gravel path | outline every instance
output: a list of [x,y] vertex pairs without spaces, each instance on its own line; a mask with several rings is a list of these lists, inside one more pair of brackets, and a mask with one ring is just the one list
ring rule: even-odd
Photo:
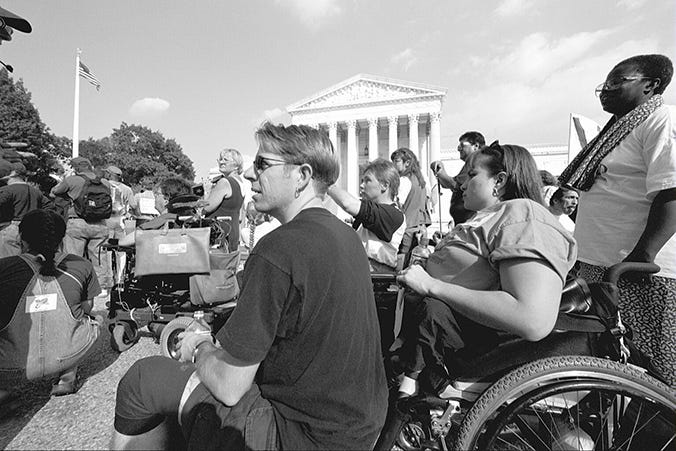
[[[50,399],[51,380],[43,380],[23,383],[18,389],[22,396],[22,408],[11,417],[0,419],[0,449],[21,449],[25,450],[46,449],[107,449],[113,422],[115,399],[117,384],[128,368],[138,359],[160,353],[160,348],[150,336],[142,336],[139,342],[126,352],[119,354],[111,349],[109,342],[109,331],[104,327],[93,352],[78,369],[82,385],[77,394]],[[106,316],[105,303],[107,298],[96,298],[93,313]]]

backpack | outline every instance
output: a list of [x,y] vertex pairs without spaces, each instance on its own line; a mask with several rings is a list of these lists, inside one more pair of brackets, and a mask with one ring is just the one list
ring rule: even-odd
[[76,214],[81,218],[88,222],[93,222],[110,218],[112,211],[112,201],[110,188],[103,184],[101,178],[97,177],[93,179],[83,175],[79,175],[86,181],[78,198],[74,200],[73,204]]
[[[0,332],[0,373],[13,371],[20,374],[29,381],[51,375],[56,375],[77,365],[95,343],[99,335],[100,324],[86,315],[80,319],[75,319],[56,276],[47,276],[39,274],[40,267],[29,257],[21,254],[20,258],[29,265],[34,274],[24,290],[10,321]],[[57,267],[60,277],[70,277],[82,288],[80,281],[67,272]],[[54,261],[57,266],[67,254],[63,254]]]

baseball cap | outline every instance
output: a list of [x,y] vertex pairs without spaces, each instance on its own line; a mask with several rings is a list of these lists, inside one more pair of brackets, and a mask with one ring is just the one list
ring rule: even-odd
[[117,167],[113,165],[111,165],[106,168],[105,169],[106,172],[120,176],[122,175],[122,170]]
[[[14,176],[21,176],[25,177],[27,174],[27,170],[25,166],[21,163],[10,163],[4,160],[0,160],[0,162],[5,162],[0,164],[9,163],[9,170],[7,173],[5,170],[0,169],[0,178],[5,179]],[[7,166],[0,166],[0,168],[4,168]]]
[[90,160],[84,157],[78,157],[80,156],[73,158],[70,161],[71,165],[73,165],[86,164],[91,165],[91,164]]
[[0,159],[0,178],[4,178],[8,176],[12,172],[13,168],[14,167],[12,163],[1,158]]

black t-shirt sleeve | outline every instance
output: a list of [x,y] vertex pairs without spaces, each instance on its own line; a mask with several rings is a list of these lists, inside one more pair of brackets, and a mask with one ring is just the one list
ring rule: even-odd
[[[216,335],[223,348],[232,356],[248,364],[254,364],[263,361],[277,336],[287,336],[296,333],[300,316],[300,297],[288,274],[259,255],[251,254],[247,259],[242,287],[236,308],[226,324]],[[285,320],[280,324],[280,318]]]
[[375,234],[381,240],[388,242],[392,240],[392,236],[402,224],[404,220],[404,216],[402,212],[393,205],[379,203],[369,200],[362,200],[359,211],[355,218],[356,220],[360,221],[363,227]]

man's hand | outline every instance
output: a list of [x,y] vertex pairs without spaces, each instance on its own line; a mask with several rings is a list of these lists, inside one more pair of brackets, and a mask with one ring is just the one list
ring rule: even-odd
[[430,164],[430,168],[436,177],[439,172],[444,170],[444,167],[442,162],[438,160],[436,161],[435,161]]
[[397,282],[401,283],[405,285],[415,292],[424,296],[428,296],[430,291],[430,286],[434,279],[419,265],[413,265],[401,271],[397,276]]
[[190,331],[186,330],[178,335],[180,350],[180,356],[179,361],[184,362],[192,362],[193,355],[198,345],[206,341],[213,344],[213,341],[210,331]]

